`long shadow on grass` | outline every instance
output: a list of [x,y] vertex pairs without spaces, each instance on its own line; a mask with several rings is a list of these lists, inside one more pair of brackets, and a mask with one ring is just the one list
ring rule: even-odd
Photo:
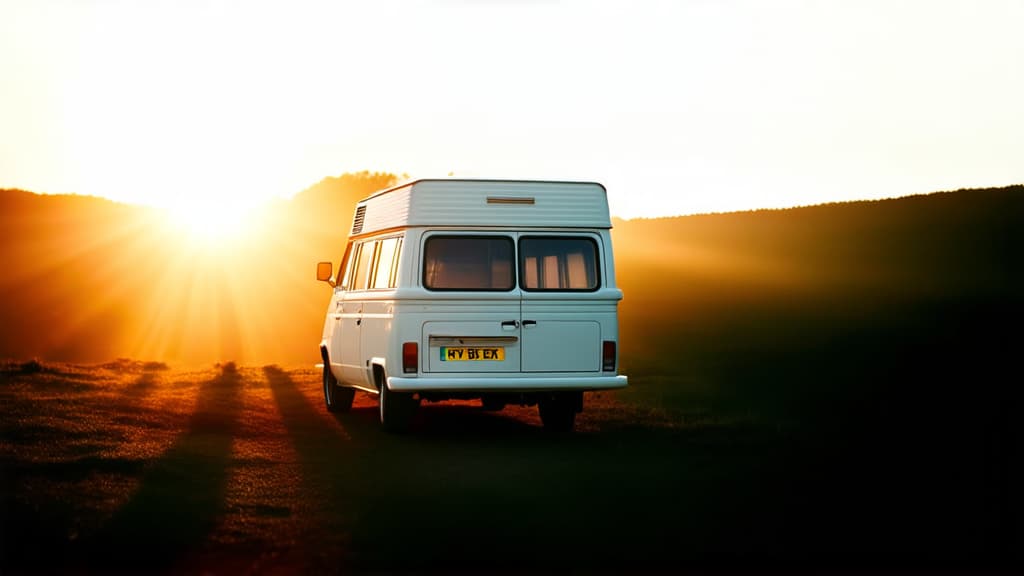
[[263,369],[284,424],[300,462],[304,492],[307,498],[314,506],[310,520],[313,529],[304,535],[301,545],[316,549],[307,555],[307,568],[316,572],[334,571],[345,562],[349,554],[351,525],[353,510],[350,502],[359,498],[360,485],[354,481],[359,467],[353,458],[352,439],[344,428],[333,426],[317,413],[289,375],[276,366],[267,366]]
[[123,393],[127,396],[139,399],[147,397],[151,395],[155,389],[159,381],[159,374],[153,371],[146,371],[137,378],[129,386],[125,388]]
[[233,437],[237,431],[240,400],[241,378],[231,364],[223,368],[220,375],[200,385],[196,407],[186,431],[143,477],[138,491],[130,501],[118,511],[96,537],[83,542],[85,561],[89,567],[100,571],[121,570],[153,572],[172,569],[201,547],[221,512],[228,477]]

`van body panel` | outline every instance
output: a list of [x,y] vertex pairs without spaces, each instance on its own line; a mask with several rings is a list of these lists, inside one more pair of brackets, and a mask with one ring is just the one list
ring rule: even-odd
[[534,324],[523,324],[523,362],[521,370],[525,372],[601,372],[601,331],[599,323],[592,321],[568,320],[559,315],[549,319],[541,318]]
[[409,213],[411,205],[412,187],[395,189],[392,193],[373,196],[372,205],[365,200],[358,205],[356,211],[357,218],[362,205],[364,212],[361,227],[357,228],[359,222],[353,222],[352,236],[356,236],[362,233],[374,233],[391,228],[398,228],[410,225]]
[[[459,372],[468,373],[519,372],[521,368],[521,357],[518,330],[519,306],[516,302],[514,307],[508,307],[508,314],[497,313],[495,317],[487,320],[439,321],[424,322],[423,327],[423,339],[421,345],[427,356],[425,373],[442,373]],[[501,359],[495,359],[495,352],[500,352]]]
[[336,300],[335,308],[336,323],[331,339],[330,356],[332,360],[332,365],[337,365],[340,371],[337,377],[343,383],[363,387],[366,383],[360,360],[361,356],[362,310],[363,303],[359,301],[345,301],[343,292],[341,297]]
[[362,382],[369,388],[375,387],[372,374],[373,365],[378,364],[386,367],[387,361],[380,358],[386,358],[386,351],[390,349],[390,338],[392,330],[394,301],[386,299],[364,300],[361,317],[362,322],[359,340],[361,352],[365,348],[366,353],[361,354],[363,378]]

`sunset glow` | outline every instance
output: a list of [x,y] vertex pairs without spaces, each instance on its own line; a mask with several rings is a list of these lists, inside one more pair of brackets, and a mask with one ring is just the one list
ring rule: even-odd
[[238,205],[213,195],[205,202],[185,202],[165,209],[167,222],[178,235],[187,241],[190,247],[205,250],[236,248],[250,236],[259,234],[258,226],[262,211],[266,207],[255,203],[249,206]]
[[[92,195],[118,202],[40,202],[28,222],[11,217],[5,239],[11,255],[0,288],[13,295],[11,344],[69,359],[126,354],[188,361],[277,357],[283,349],[314,352],[328,291],[311,278],[315,261],[340,260],[354,199],[402,179],[440,176],[598,181],[606,186],[612,216],[629,218],[782,207],[1024,183],[1024,64],[1024,3],[946,0],[893,2],[468,2],[140,2],[0,2],[0,186],[47,194]],[[785,287],[798,279],[790,263],[686,243],[675,254],[710,278],[758,276]],[[342,175],[363,175],[341,186]]]
[[597,180],[607,185],[613,216],[634,217],[788,206],[1024,182],[1020,151],[1024,146],[1024,40],[1017,29],[1024,18],[1024,3],[1015,1],[701,2],[638,3],[616,2],[233,2],[115,3],[97,1],[0,2],[0,185],[53,193],[80,193],[175,209],[209,203],[211,194],[232,207],[293,195],[326,176],[369,169],[421,177],[456,176]]

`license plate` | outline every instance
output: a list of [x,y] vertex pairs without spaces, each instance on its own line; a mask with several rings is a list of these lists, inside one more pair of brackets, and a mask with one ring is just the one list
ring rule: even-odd
[[441,361],[503,361],[505,357],[504,347],[440,347],[440,357]]

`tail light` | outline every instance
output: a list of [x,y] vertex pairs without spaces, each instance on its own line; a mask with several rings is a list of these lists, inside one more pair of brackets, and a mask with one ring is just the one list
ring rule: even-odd
[[413,373],[417,372],[418,362],[418,344],[415,342],[403,342],[402,354],[403,372],[406,373]]
[[603,371],[607,372],[616,370],[616,341],[604,341],[603,344],[602,365]]

